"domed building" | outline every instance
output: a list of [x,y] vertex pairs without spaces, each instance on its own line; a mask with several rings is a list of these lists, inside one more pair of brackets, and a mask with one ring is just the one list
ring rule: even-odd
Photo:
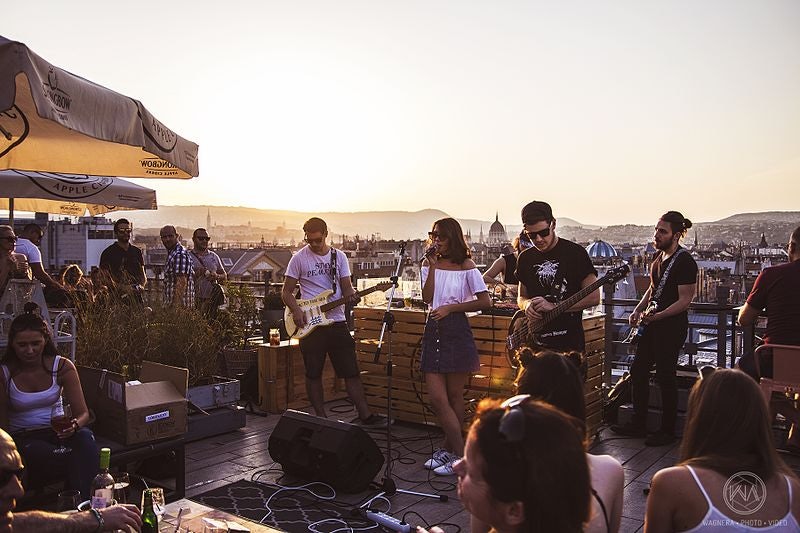
[[594,264],[605,264],[615,262],[620,256],[616,249],[610,244],[602,240],[598,239],[586,246],[586,250],[590,258]]
[[505,228],[503,224],[499,222],[499,216],[497,212],[495,221],[491,224],[488,235],[488,240],[487,244],[491,245],[495,245],[504,243],[508,242],[508,237]]

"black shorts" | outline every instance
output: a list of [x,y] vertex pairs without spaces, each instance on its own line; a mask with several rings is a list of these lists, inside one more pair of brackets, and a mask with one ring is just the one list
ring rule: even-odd
[[318,327],[305,337],[298,340],[303,357],[306,370],[306,377],[310,379],[319,379],[322,375],[326,355],[329,356],[337,377],[342,378],[352,378],[360,375],[355,354],[355,343],[348,329],[346,322],[337,322],[328,326]]

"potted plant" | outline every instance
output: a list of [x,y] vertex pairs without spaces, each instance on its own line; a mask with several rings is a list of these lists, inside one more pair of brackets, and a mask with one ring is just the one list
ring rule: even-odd
[[250,345],[250,340],[261,328],[256,298],[251,288],[247,285],[228,282],[225,287],[228,300],[227,308],[220,310],[217,319],[218,328],[221,333],[223,361],[226,375],[230,377],[234,377],[244,373],[253,365],[257,363],[257,347]]

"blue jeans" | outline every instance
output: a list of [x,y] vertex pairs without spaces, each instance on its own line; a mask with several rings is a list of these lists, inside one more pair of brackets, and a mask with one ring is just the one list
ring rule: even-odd
[[89,498],[91,482],[99,470],[99,454],[93,432],[88,428],[82,428],[63,443],[73,451],[56,456],[52,451],[61,444],[54,431],[50,429],[37,430],[15,435],[14,439],[25,466],[27,479],[36,484],[66,478],[67,488],[80,490],[82,501]]

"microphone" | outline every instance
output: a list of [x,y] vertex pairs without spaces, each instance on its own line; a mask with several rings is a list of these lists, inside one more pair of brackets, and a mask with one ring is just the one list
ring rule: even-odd
[[435,244],[431,244],[425,251],[424,255],[426,256],[424,257],[430,257],[436,254],[437,252],[437,245]]

